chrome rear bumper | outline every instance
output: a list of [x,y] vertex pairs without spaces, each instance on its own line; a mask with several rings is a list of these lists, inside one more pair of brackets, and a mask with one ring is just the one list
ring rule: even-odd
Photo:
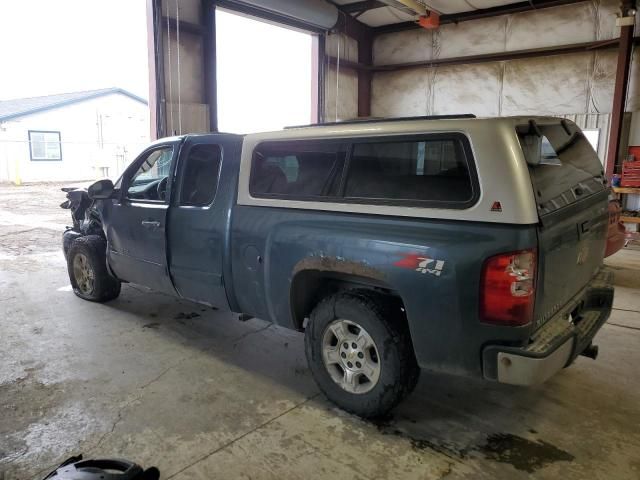
[[545,381],[561,369],[567,366],[590,345],[593,338],[609,317],[613,301],[613,274],[603,268],[581,292],[577,295],[558,313],[533,334],[526,346],[520,347],[497,345],[488,345],[482,350],[484,378],[504,383],[519,385],[535,385]]

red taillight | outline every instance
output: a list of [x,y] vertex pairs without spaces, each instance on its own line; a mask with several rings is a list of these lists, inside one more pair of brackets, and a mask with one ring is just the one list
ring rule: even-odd
[[524,325],[532,321],[535,297],[536,250],[525,250],[523,251],[507,253],[494,256],[486,260],[483,269],[482,275],[480,307],[480,318],[483,323],[508,326],[517,326]]

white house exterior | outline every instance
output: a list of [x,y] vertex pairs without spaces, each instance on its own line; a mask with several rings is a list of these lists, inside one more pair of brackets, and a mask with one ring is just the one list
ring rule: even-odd
[[105,177],[116,178],[128,164],[149,141],[149,109],[145,100],[120,88],[106,89],[4,101],[0,101],[0,182],[21,183],[26,182],[65,181],[88,180]]

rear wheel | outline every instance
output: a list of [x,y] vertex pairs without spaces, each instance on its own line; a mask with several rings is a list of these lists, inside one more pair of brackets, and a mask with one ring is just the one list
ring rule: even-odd
[[106,243],[102,237],[95,235],[90,235],[77,238],[72,242],[67,255],[68,271],[70,280],[74,293],[79,297],[89,301],[104,302],[114,299],[120,294],[121,285],[120,281],[111,276],[107,269],[106,260]]
[[307,358],[311,371],[320,388],[327,397],[343,409],[363,417],[376,417],[386,413],[400,402],[416,385],[419,373],[406,325],[396,310],[381,297],[364,292],[355,291],[332,295],[321,302],[313,311],[305,333],[305,346]]

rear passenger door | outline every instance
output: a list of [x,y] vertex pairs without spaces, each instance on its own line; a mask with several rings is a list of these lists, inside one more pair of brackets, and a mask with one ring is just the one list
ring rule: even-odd
[[221,308],[228,309],[228,304],[223,283],[223,265],[226,225],[226,204],[218,195],[219,180],[224,154],[223,144],[214,143],[205,137],[192,137],[187,140],[181,150],[176,179],[176,190],[173,196],[168,221],[169,260],[171,276],[176,289],[182,297]]

